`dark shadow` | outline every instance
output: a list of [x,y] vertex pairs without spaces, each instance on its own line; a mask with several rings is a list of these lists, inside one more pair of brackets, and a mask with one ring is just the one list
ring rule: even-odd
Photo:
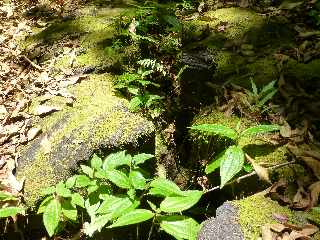
[[243,147],[244,152],[246,152],[249,156],[254,158],[257,157],[265,156],[275,151],[279,146],[270,144],[249,144]]

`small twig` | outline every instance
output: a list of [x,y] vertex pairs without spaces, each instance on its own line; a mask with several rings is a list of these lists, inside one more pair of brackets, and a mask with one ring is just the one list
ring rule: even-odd
[[41,72],[42,68],[38,65],[36,64],[27,57],[28,56],[22,55],[22,56],[29,64],[30,62],[30,66],[31,65],[38,70],[40,70]]
[[[250,173],[239,177],[239,178],[236,179],[227,183],[226,185],[228,185],[232,184],[236,182],[238,183],[242,180],[258,174],[254,171]],[[290,165],[296,163],[296,161],[294,160],[292,161],[275,165],[267,168],[267,170],[273,170]],[[205,193],[211,192],[216,190],[220,189],[220,186],[216,186],[212,188],[205,191]]]
[[150,240],[152,235],[153,229],[154,228],[155,216],[152,221],[152,223],[148,236],[148,240]]

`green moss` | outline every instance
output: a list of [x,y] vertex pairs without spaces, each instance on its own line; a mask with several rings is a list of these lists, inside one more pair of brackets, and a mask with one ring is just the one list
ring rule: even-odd
[[285,70],[284,74],[288,77],[302,81],[304,80],[307,81],[311,81],[317,79],[319,79],[320,73],[320,59],[316,59],[308,63],[298,63],[297,61],[290,59],[284,69],[286,69]]
[[[41,189],[50,185],[67,176],[70,169],[75,169],[78,161],[83,160],[81,156],[87,156],[88,152],[92,151],[101,147],[119,147],[123,145],[136,144],[140,135],[148,136],[153,132],[153,125],[138,114],[132,114],[127,109],[128,102],[115,96],[113,92],[112,83],[112,76],[108,74],[102,74],[100,75],[93,75],[87,80],[83,80],[80,84],[70,87],[69,91],[74,94],[77,100],[72,107],[65,106],[62,110],[40,120],[39,125],[44,133],[48,135],[49,145],[51,149],[50,152],[45,154],[41,146],[37,146],[31,151],[36,151],[36,155],[32,158],[27,161],[29,161],[18,174],[19,178],[26,176],[26,187],[25,189],[28,203],[32,206]],[[55,97],[46,103],[48,105],[54,104],[58,99]]]
[[265,197],[261,194],[257,194],[244,199],[232,202],[239,208],[239,222],[244,235],[244,239],[248,239],[249,240],[254,239],[258,239],[261,234],[261,227],[265,225],[269,224],[278,223],[273,219],[273,214],[282,214],[288,217],[290,222],[295,223],[297,222],[296,216],[294,214],[290,209],[286,207],[280,206],[277,202]]
[[246,32],[253,28],[255,28],[264,23],[264,18],[255,12],[249,10],[238,8],[224,8],[213,11],[210,11],[204,14],[203,19],[208,20],[206,21],[210,26],[210,27],[214,28],[222,22],[228,24],[228,25],[225,31],[225,35],[228,39],[233,40],[238,40],[242,38]]

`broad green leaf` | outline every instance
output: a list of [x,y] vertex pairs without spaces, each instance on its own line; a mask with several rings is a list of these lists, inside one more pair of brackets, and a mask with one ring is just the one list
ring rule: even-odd
[[98,214],[102,214],[111,213],[117,210],[121,209],[126,208],[132,205],[132,201],[127,197],[121,196],[122,197],[118,197],[110,195],[110,196],[103,201],[97,211]]
[[191,129],[206,132],[213,135],[218,135],[222,136],[227,137],[234,140],[236,139],[238,135],[236,131],[230,128],[220,124],[202,124],[200,125],[195,125],[190,127]]
[[91,185],[93,186],[89,186],[87,189],[87,191],[88,195],[96,191],[99,187],[96,185]]
[[260,100],[259,100],[257,105],[258,107],[262,107],[267,101],[271,100],[273,96],[277,93],[277,89],[276,89],[272,91],[266,95]]
[[41,203],[38,209],[37,213],[39,214],[44,212],[47,206],[54,198],[51,194],[50,196],[47,196]]
[[216,159],[211,162],[206,166],[205,171],[206,174],[209,174],[215,170],[220,167],[222,161],[225,155],[225,151],[224,151],[218,155]]
[[94,178],[93,177],[94,170],[91,168],[85,165],[80,165],[81,168],[83,173],[90,177],[90,178]]
[[86,199],[85,202],[85,207],[87,211],[87,212],[91,218],[94,217],[97,210],[100,206],[100,202],[95,202],[97,203],[90,204],[90,200],[88,199]]
[[160,206],[160,210],[164,212],[170,213],[177,212],[181,212],[188,209],[197,203],[200,199],[203,193],[202,191],[192,190],[190,191],[185,191],[185,196],[170,197],[166,197],[161,203]]
[[101,158],[95,154],[94,154],[91,159],[90,164],[92,168],[97,170],[101,168],[103,163]]
[[56,189],[55,186],[52,186],[48,187],[42,190],[40,194],[42,196],[50,195],[51,194],[55,193]]
[[171,235],[177,239],[197,240],[197,235],[200,229],[200,225],[193,219],[189,217],[183,216],[175,215],[173,216],[166,216],[162,218],[161,219],[160,225],[160,229]]
[[71,197],[71,203],[74,207],[79,206],[83,208],[85,208],[84,203],[84,198],[78,193],[73,193]]
[[66,188],[64,183],[62,181],[60,182],[56,185],[56,192],[58,196],[64,197],[66,198],[71,197],[71,191],[67,188]]
[[76,222],[77,220],[77,209],[71,204],[70,200],[66,200],[68,201],[63,201],[61,205],[62,209],[61,211],[64,217],[72,221]]
[[60,203],[57,199],[53,199],[47,206],[43,214],[43,222],[46,229],[50,237],[53,236],[57,228],[60,221],[61,208],[61,204]]
[[132,185],[135,189],[138,189],[143,190],[145,188],[146,184],[146,180],[141,172],[137,170],[131,170],[129,174],[129,178]]
[[136,209],[140,204],[140,200],[136,199],[132,201],[130,206],[124,207],[123,205],[123,207],[116,210],[112,213],[112,218],[114,219],[119,217]]
[[24,215],[25,213],[25,209],[21,207],[5,207],[0,209],[0,218],[5,218],[11,216],[12,216],[12,217],[18,214],[20,214]]
[[15,198],[13,195],[6,193],[2,191],[0,191],[0,201],[3,201],[16,200],[16,196]]
[[119,151],[121,152],[113,153],[111,154],[106,157],[104,161],[103,166],[102,168],[105,170],[112,170],[119,166],[124,165],[130,166],[131,164],[131,156],[128,154],[126,154],[126,151]]
[[138,223],[146,221],[154,217],[154,213],[149,210],[141,209],[136,209],[132,211],[119,217],[113,224],[108,227],[109,228],[124,226]]
[[154,195],[158,195],[167,197],[172,196],[183,196],[184,194],[177,185],[173,182],[169,180],[162,178],[156,178],[158,179],[154,179],[150,184],[151,189],[149,190],[149,194]]
[[93,218],[93,219],[91,223],[84,223],[84,233],[90,237],[97,231],[99,231],[100,232],[103,227],[110,221],[111,221],[112,214],[106,214]]
[[138,95],[140,91],[140,88],[136,86],[128,86],[127,88],[128,92],[134,95]]
[[158,212],[156,211],[158,210],[156,205],[153,203],[147,200],[147,202],[151,208],[154,212]]
[[259,125],[257,126],[248,128],[241,133],[241,136],[253,136],[258,134],[262,134],[266,133],[280,130],[280,126],[278,125]]
[[155,156],[151,154],[141,153],[142,154],[138,154],[134,156],[133,157],[133,161],[135,165],[137,165],[141,164],[150,159],[154,157]]
[[107,174],[105,170],[102,170],[100,169],[96,171],[94,175],[95,177],[96,178],[103,179],[107,179]]
[[106,171],[107,176],[108,180],[109,180],[117,186],[121,188],[129,189],[130,187],[130,183],[129,179],[126,175],[126,174],[118,170],[112,170],[110,171]]
[[143,102],[141,96],[137,96],[133,98],[132,98],[129,103],[129,110],[134,112],[140,110],[143,105]]
[[238,146],[234,145],[228,148],[225,152],[224,156],[220,165],[220,176],[221,180],[220,189],[239,172],[240,172],[244,163],[244,153],[242,149]]
[[77,178],[77,175],[75,175],[73,176],[68,178],[65,183],[66,188],[70,189],[71,188],[74,186]]
[[88,176],[84,175],[77,175],[75,185],[75,187],[86,187],[90,185],[91,184],[91,180]]
[[127,196],[128,195],[130,199],[134,199],[136,196],[136,190],[134,188],[130,188],[127,192]]

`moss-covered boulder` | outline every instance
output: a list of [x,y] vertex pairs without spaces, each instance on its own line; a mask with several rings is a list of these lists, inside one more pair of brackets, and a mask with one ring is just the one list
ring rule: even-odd
[[250,81],[247,81],[251,78],[259,85],[265,84],[273,80],[278,79],[277,61],[273,55],[281,48],[286,48],[294,45],[294,32],[282,18],[274,17],[267,17],[251,10],[233,7],[231,8],[223,8],[206,12],[197,19],[187,22],[187,31],[193,37],[191,43],[187,46],[190,48],[196,48],[200,46],[205,46],[212,50],[217,68],[213,78],[216,83],[232,82],[246,87],[250,87]]
[[[96,149],[108,149],[126,147],[137,147],[140,141],[148,141],[152,143],[153,124],[140,115],[131,113],[127,108],[128,102],[115,96],[112,89],[112,77],[109,73],[108,74],[94,75],[69,89],[69,92],[75,96],[76,100],[73,106],[68,106],[63,97],[55,97],[44,104],[61,108],[62,110],[43,118],[35,118],[36,125],[42,129],[42,134],[37,138],[31,142],[20,151],[19,165],[17,174],[19,178],[26,177],[25,188],[25,195],[27,202],[31,205],[37,200],[40,190],[65,178],[69,175],[77,168],[77,164],[81,161],[87,160],[93,153]],[[31,113],[35,112],[42,98],[40,97],[34,100],[30,110]]]
[[[275,201],[274,201],[269,198],[264,197],[262,193],[257,194],[243,199],[225,203],[217,209],[215,218],[210,218],[204,222],[198,236],[198,240],[219,240],[223,239],[234,240],[257,240],[261,235],[261,227],[271,224],[279,223],[275,219],[274,214],[282,215],[287,217],[290,223],[299,225],[303,225],[307,223],[308,214],[304,214],[300,212],[291,211],[288,207],[281,206]],[[319,234],[312,239],[318,239]]]

